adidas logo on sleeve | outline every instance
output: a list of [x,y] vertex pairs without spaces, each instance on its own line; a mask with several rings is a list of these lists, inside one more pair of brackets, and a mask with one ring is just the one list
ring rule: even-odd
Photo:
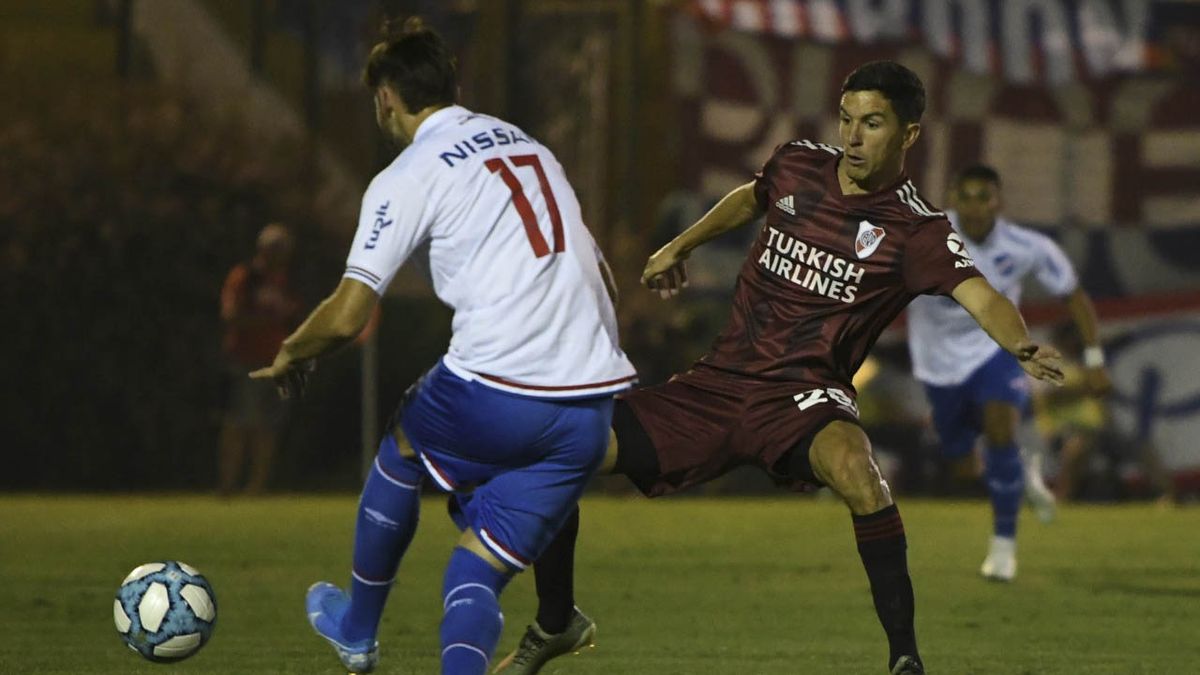
[[797,215],[794,207],[794,198],[792,195],[788,195],[776,201],[775,206],[789,215]]

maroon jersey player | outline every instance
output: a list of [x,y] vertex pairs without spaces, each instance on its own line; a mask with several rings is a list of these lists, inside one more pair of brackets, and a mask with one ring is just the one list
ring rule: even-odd
[[[919,135],[925,90],[915,74],[895,62],[874,62],[860,67],[845,80],[839,107],[842,149],[801,139],[778,147],[752,182],[733,190],[703,218],[648,259],[642,282],[669,298],[686,285],[684,262],[691,250],[722,233],[767,216],[738,277],[730,322],[707,353],[690,370],[661,385],[639,389],[620,398],[614,417],[613,469],[628,476],[648,497],[667,494],[710,480],[741,464],[757,465],[781,484],[798,489],[827,485],[847,503],[878,615],[889,640],[889,673],[924,673],[915,638],[913,593],[906,560],[906,541],[902,521],[858,421],[852,377],[883,329],[919,294],[946,294],[962,304],[1000,345],[1017,356],[1030,375],[1051,381],[1061,378],[1054,350],[1033,343],[1016,308],[983,279],[944,215],[922,197],[904,173],[904,156]],[[514,673],[532,673],[559,648],[568,649],[594,624],[572,607],[569,567],[573,564],[574,524],[537,564],[540,615],[508,662]]]

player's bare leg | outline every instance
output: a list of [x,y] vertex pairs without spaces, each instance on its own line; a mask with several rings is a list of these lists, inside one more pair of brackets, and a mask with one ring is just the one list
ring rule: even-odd
[[893,505],[890,488],[883,478],[872,453],[869,440],[861,427],[846,422],[836,421],[829,424],[816,435],[809,452],[813,470],[818,478],[841,496],[855,515],[867,515]]
[[869,440],[861,428],[848,422],[834,421],[817,434],[809,450],[809,460],[814,474],[844,499],[851,511],[858,549],[869,580],[876,611],[889,641],[889,671],[895,675],[922,675],[924,671],[917,648],[914,624],[914,597],[906,559],[906,540],[902,520],[871,451]]
[[1025,478],[1019,451],[1016,445],[1016,432],[1020,417],[1020,410],[1011,403],[1000,401],[988,401],[983,408],[983,434],[985,442],[984,477],[992,505],[994,520],[994,530],[987,556],[979,571],[985,578],[1001,581],[1012,581],[1015,577],[1017,569],[1015,536],[1020,505],[1024,492]]

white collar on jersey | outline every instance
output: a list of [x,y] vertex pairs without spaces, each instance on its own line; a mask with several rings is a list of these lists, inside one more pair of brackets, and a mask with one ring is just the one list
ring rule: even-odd
[[422,137],[432,133],[436,129],[449,123],[459,116],[473,114],[468,109],[458,105],[452,105],[445,108],[438,110],[427,117],[419,126],[414,136],[413,142],[415,143],[421,140]]

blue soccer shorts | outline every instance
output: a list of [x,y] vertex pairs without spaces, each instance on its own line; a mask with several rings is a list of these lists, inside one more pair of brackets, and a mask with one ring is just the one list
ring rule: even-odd
[[499,390],[458,377],[440,362],[409,390],[397,414],[400,426],[432,480],[443,489],[465,497],[460,500],[466,521],[489,551],[516,570],[524,569],[539,557],[574,508],[586,484],[603,459],[608,440],[613,408],[612,396],[570,400],[533,398]]
[[927,396],[932,408],[933,423],[940,440],[943,456],[948,459],[958,459],[970,454],[982,430],[983,410],[986,402],[997,401],[1011,404],[1024,413],[1028,410],[1030,393],[1028,377],[1015,357],[1004,350],[1000,350],[977,369],[962,384],[950,386],[925,385]]

